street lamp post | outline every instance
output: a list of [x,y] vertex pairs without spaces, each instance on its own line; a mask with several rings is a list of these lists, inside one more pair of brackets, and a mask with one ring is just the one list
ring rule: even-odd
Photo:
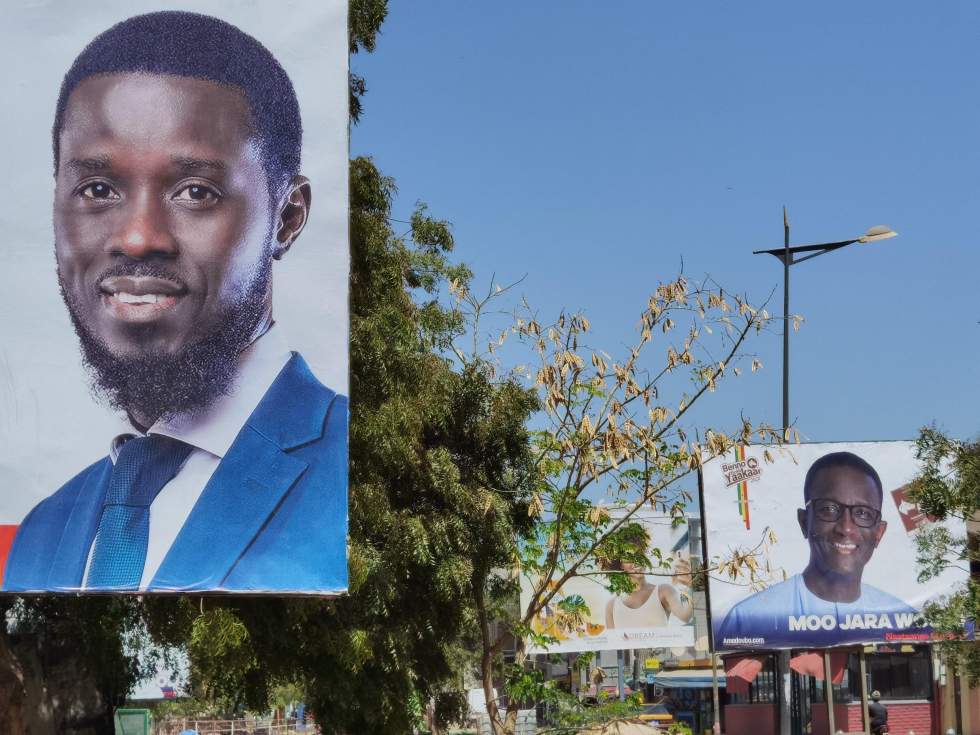
[[[784,243],[782,248],[754,251],[754,254],[769,254],[778,258],[783,264],[784,274],[782,413],[783,441],[788,440],[790,422],[789,407],[789,287],[790,267],[797,264],[856,243],[867,243],[894,237],[898,234],[886,225],[873,226],[862,236],[842,241],[796,246],[790,246],[789,241],[790,230],[786,208],[783,207]],[[780,699],[780,733],[791,733],[791,701],[792,691],[789,664],[789,651],[780,651],[779,664],[782,682],[782,695]],[[824,651],[825,690],[830,733],[835,731],[833,695],[828,651]]]
[[790,246],[789,241],[790,230],[786,208],[783,207],[784,233],[784,246],[780,248],[753,251],[753,254],[769,254],[778,258],[784,265],[783,356],[782,399],[782,424],[785,441],[790,424],[789,407],[789,302],[790,267],[811,259],[856,243],[866,243],[895,237],[898,233],[883,225],[872,227],[863,235],[856,238],[835,242],[796,246]]

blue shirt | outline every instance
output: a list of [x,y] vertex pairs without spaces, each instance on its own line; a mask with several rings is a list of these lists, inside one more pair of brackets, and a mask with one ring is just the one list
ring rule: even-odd
[[720,623],[715,622],[715,645],[717,649],[742,649],[756,647],[826,646],[849,643],[895,640],[922,640],[930,631],[920,625],[918,612],[903,601],[870,585],[862,584],[860,598],[850,603],[826,601],[813,594],[807,587],[802,577],[798,574],[751,596],[735,605]]

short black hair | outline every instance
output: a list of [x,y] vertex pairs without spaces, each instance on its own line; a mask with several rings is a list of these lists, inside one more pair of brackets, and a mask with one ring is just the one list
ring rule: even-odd
[[65,75],[60,91],[53,128],[53,149],[56,174],[59,163],[59,140],[70,94],[83,80],[98,75],[124,73],[142,73],[195,78],[237,88],[243,93],[251,113],[254,132],[259,142],[263,164],[271,195],[275,198],[299,171],[302,141],[301,115],[294,88],[287,74],[272,54],[257,40],[229,23],[207,15],[178,11],[162,11],[131,17],[102,32],[84,48]]
[[811,486],[820,471],[836,467],[847,467],[863,473],[872,479],[877,489],[879,498],[879,507],[881,506],[883,495],[883,486],[877,471],[866,460],[850,452],[842,451],[827,454],[817,459],[810,467],[805,477],[804,486],[804,500],[809,501],[811,497]]

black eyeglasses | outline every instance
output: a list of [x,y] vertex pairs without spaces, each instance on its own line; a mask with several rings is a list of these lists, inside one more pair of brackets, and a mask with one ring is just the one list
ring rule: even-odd
[[818,519],[825,522],[835,522],[839,520],[845,510],[849,510],[852,521],[859,527],[868,528],[874,527],[879,522],[881,515],[880,510],[864,505],[850,505],[827,499],[817,499],[808,500],[805,506],[812,506],[814,512]]

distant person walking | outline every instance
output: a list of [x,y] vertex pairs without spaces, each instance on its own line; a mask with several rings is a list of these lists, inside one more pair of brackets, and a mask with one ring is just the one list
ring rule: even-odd
[[888,715],[887,708],[879,701],[881,696],[879,691],[875,690],[871,695],[872,702],[869,705],[869,710],[871,731],[872,735],[885,735],[889,732],[887,723],[888,719]]

